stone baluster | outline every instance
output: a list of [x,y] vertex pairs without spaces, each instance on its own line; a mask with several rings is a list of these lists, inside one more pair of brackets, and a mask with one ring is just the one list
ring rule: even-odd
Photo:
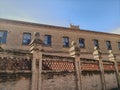
[[32,85],[31,90],[41,90],[42,86],[41,88],[41,80],[42,66],[42,54],[43,48],[42,50],[43,43],[40,39],[39,35],[40,37],[39,33],[35,33],[35,37],[34,38],[31,42],[31,44],[30,42],[31,48],[30,48],[32,55],[33,53],[32,66]]
[[69,51],[70,52],[70,56],[75,58],[75,66],[76,78],[77,86],[77,90],[82,90],[81,76],[81,68],[80,55],[80,48],[75,45],[77,44],[73,41],[71,44],[71,47]]
[[119,73],[118,66],[115,55],[113,54],[112,50],[109,50],[109,55],[108,55],[110,62],[111,60],[114,64],[116,75],[118,87],[120,88],[120,77]]
[[101,80],[102,86],[102,90],[106,90],[106,86],[104,73],[104,69],[102,60],[101,53],[97,47],[94,47],[94,50],[93,55],[95,60],[98,60],[99,64],[99,66],[101,74]]

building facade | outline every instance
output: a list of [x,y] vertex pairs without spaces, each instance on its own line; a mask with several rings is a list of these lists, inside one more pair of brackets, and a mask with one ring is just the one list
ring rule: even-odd
[[51,54],[57,55],[68,56],[69,55],[68,51],[70,46],[71,41],[75,41],[80,48],[81,50],[81,57],[93,58],[92,55],[93,51],[95,46],[99,48],[100,49],[102,53],[102,57],[106,60],[108,55],[108,50],[110,50],[111,49],[116,56],[117,60],[118,59],[120,58],[120,35],[116,34],[99,32],[86,30],[83,30],[76,26],[71,25],[70,27],[63,27],[48,25],[39,24],[27,22],[19,21],[12,20],[0,19],[0,41],[2,49],[22,51],[27,52],[28,51],[30,47],[29,44],[33,37],[34,32],[39,32],[41,40],[44,42],[44,48],[46,51],[46,53]]
[[117,88],[120,88],[120,59],[119,61],[120,55],[120,35],[116,34],[107,33],[99,32],[84,30],[80,29],[79,26],[70,25],[68,28],[49,25],[38,24],[34,23],[4,19],[0,19],[0,90],[109,90]]

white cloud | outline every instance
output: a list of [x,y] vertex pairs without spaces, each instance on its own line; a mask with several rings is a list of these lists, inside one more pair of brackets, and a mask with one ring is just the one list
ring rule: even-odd
[[120,34],[120,26],[119,28],[112,30],[111,33]]

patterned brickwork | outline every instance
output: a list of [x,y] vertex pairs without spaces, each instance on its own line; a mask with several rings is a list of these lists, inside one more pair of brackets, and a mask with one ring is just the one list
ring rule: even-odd
[[1,58],[0,56],[0,68],[1,72],[3,70],[31,70],[31,59],[19,58],[11,58],[5,57]]
[[94,60],[86,59],[81,59],[81,70],[84,71],[99,71],[99,68],[98,61]]
[[46,60],[42,62],[43,66],[43,68],[41,69],[46,70],[59,71],[66,71],[70,72],[74,71],[74,64],[72,62],[64,61],[54,61],[50,60],[52,61]]
[[120,62],[116,63],[118,64],[118,69],[120,72]]
[[44,56],[46,55],[43,56],[44,59],[42,61],[42,69],[44,70],[56,72],[73,72],[74,70],[74,62],[73,58],[62,57],[56,56],[49,56],[51,55],[47,56],[48,55]]
[[103,64],[104,70],[107,71],[115,71],[115,68],[113,63],[111,62],[106,62],[108,61],[105,62],[104,60]]
[[83,72],[84,70],[93,71],[99,71],[99,68],[97,64],[92,64],[94,63],[90,64],[88,63],[84,63],[83,62],[82,67]]

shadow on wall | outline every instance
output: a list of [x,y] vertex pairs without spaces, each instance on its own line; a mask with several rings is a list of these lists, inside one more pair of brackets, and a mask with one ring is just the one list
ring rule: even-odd
[[113,90],[120,90],[120,88],[113,88],[115,89],[110,89]]
[[31,75],[30,74],[26,74],[25,76],[25,74],[23,75],[15,74],[17,75],[13,74],[9,75],[2,74],[1,76],[0,74],[0,90],[30,90],[31,82]]

